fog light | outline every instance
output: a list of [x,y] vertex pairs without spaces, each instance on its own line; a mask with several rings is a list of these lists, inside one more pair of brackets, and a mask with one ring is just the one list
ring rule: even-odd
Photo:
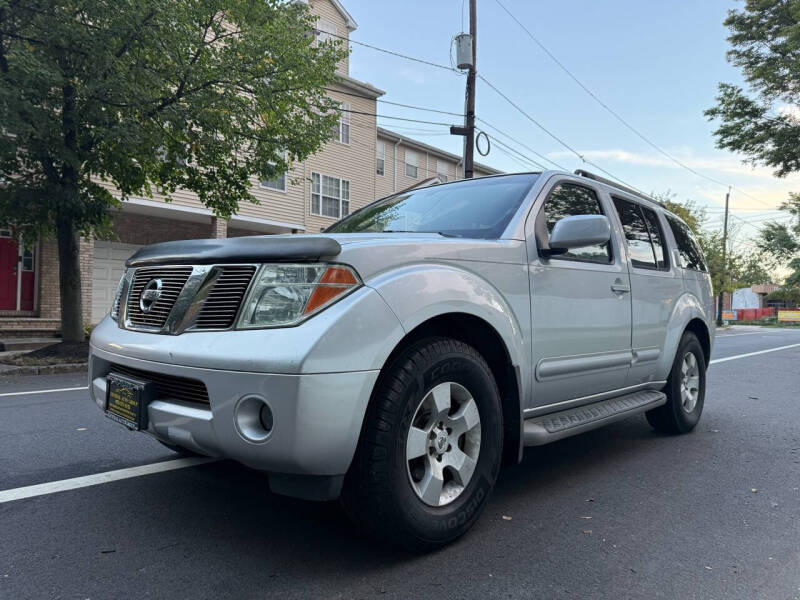
[[237,431],[246,441],[253,443],[259,443],[267,441],[274,427],[274,415],[266,400],[260,396],[249,395],[241,398],[237,404],[234,413],[234,419]]
[[265,431],[268,433],[272,431],[274,421],[273,420],[273,413],[268,405],[264,404],[260,410],[260,422]]

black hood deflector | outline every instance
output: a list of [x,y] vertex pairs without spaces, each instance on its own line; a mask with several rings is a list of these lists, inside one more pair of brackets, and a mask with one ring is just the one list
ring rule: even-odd
[[126,266],[135,267],[155,265],[182,264],[242,263],[275,261],[282,262],[294,260],[316,260],[326,257],[336,257],[341,251],[341,246],[334,238],[303,235],[282,237],[268,236],[252,236],[222,239],[204,239],[173,241],[155,244],[142,248],[126,261]]

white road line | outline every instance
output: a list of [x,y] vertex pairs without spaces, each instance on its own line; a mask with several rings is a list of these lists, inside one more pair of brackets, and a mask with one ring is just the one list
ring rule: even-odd
[[800,347],[800,343],[793,344],[777,347],[753,352],[722,358],[714,359],[710,361],[710,364],[714,364],[747,357],[768,353],[797,347]]
[[87,390],[89,386],[85,386],[81,387],[66,388],[54,389],[36,390],[16,392],[6,393],[0,393],[0,397],[41,394],[44,393],[63,392],[83,390]]
[[33,497],[92,486],[135,477],[201,465],[219,460],[218,458],[189,457],[101,473],[7,490],[0,491],[0,504]]
[[719,340],[731,337],[733,337],[751,335],[756,335],[763,334],[763,332],[757,332],[740,333],[734,334],[720,334],[716,336],[716,340]]

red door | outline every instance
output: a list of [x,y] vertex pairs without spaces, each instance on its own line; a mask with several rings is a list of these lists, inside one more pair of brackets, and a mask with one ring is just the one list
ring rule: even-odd
[[0,228],[0,310],[16,310],[17,277],[18,253],[17,242],[10,236],[12,232]]

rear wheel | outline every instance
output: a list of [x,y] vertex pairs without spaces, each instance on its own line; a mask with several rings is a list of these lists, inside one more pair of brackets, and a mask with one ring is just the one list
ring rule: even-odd
[[500,467],[502,442],[502,417],[499,393],[490,369],[480,354],[469,345],[452,339],[432,338],[413,345],[399,355],[381,376],[370,405],[354,462],[347,477],[342,499],[346,511],[355,522],[377,539],[418,551],[429,550],[453,541],[467,531],[479,515],[493,488]]
[[694,333],[686,331],[681,339],[665,389],[668,399],[666,404],[646,413],[647,421],[658,431],[674,434],[690,432],[696,425],[702,413],[704,402],[706,375],[706,360],[702,347]]

